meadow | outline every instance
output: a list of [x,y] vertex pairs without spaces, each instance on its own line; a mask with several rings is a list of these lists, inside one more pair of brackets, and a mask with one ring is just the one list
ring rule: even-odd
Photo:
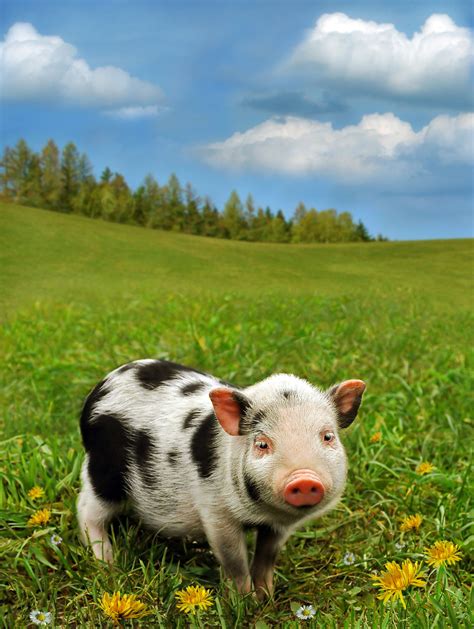
[[[2,429],[1,456],[1,627],[31,627],[30,612],[36,609],[51,613],[51,626],[104,627],[112,625],[99,604],[104,593],[119,592],[138,595],[150,614],[125,625],[149,627],[361,627],[471,627],[472,486],[469,481],[472,446],[472,241],[373,243],[338,245],[277,245],[220,241],[143,229],[11,205],[0,204],[1,313],[0,365]],[[224,580],[206,545],[164,540],[123,516],[111,528],[116,564],[111,568],[96,561],[79,542],[74,510],[83,455],[77,419],[85,396],[98,380],[118,365],[140,357],[161,357],[194,366],[244,386],[275,372],[292,372],[324,388],[345,378],[362,378],[369,385],[357,421],[342,435],[350,462],[347,490],[337,509],[298,531],[288,541],[277,564],[275,597],[265,602],[239,596]],[[421,562],[423,585],[403,589],[404,607],[400,600],[382,601],[372,575],[384,573],[386,562]],[[176,592],[190,585],[202,585],[212,591],[213,605],[207,610],[191,616],[176,610]],[[426,549],[442,539],[459,545],[461,560],[437,568],[428,564]],[[41,526],[28,523],[39,509],[49,509],[51,518]],[[302,605],[313,605],[314,618],[300,621],[295,612]],[[36,486],[41,488],[36,498],[28,493]]]

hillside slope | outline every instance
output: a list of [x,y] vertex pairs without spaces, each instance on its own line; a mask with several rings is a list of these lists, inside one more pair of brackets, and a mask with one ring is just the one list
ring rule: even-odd
[[0,309],[8,313],[39,300],[84,302],[106,299],[133,299],[145,296],[159,299],[171,292],[186,293],[203,292],[218,293],[241,292],[248,296],[270,292],[287,294],[335,295],[375,291],[382,296],[394,296],[398,292],[415,292],[441,307],[454,308],[470,306],[472,293],[472,263],[473,241],[466,240],[319,245],[285,245],[226,241],[151,230],[9,204],[0,203],[0,252],[1,276]]

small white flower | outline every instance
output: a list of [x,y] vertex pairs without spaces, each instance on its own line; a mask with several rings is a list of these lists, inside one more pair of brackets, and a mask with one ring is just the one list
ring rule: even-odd
[[34,624],[39,625],[46,625],[51,623],[52,617],[50,612],[46,612],[35,610],[30,613],[30,619]]
[[405,543],[400,541],[395,543],[395,548],[400,551],[401,550],[407,545]]
[[316,613],[316,612],[312,605],[303,605],[295,612],[297,617],[302,620],[308,620],[314,617]]
[[343,563],[346,565],[351,565],[355,563],[356,559],[356,558],[355,554],[349,551],[347,552],[346,552],[343,558]]
[[61,537],[59,535],[55,534],[54,534],[50,537],[50,541],[53,545],[58,546],[63,541]]

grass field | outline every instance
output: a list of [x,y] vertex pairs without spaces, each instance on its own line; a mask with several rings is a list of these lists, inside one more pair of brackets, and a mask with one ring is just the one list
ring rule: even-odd
[[[0,375],[3,442],[1,446],[1,621],[6,628],[30,626],[31,610],[50,611],[53,626],[95,627],[111,625],[98,605],[104,592],[134,593],[149,607],[150,615],[132,624],[145,627],[408,627],[472,627],[470,614],[472,491],[469,480],[472,445],[472,241],[304,246],[233,243],[144,230],[3,204],[0,208],[2,269],[0,298],[3,311]],[[344,435],[350,469],[346,494],[337,509],[291,536],[277,564],[275,599],[260,604],[250,596],[242,599],[226,585],[208,548],[178,541],[168,542],[140,528],[137,522],[123,517],[111,526],[117,562],[112,569],[97,562],[78,542],[74,511],[83,454],[78,429],[78,414],[85,395],[111,368],[138,357],[163,357],[189,364],[245,386],[276,371],[290,371],[324,387],[348,377],[363,378],[369,385],[358,420]],[[386,561],[423,561],[426,585],[405,590],[406,610],[399,601],[383,604],[370,575],[383,572]],[[176,611],[176,590],[198,583],[212,590],[215,602],[209,611],[190,617]],[[425,549],[441,539],[459,544],[462,560],[437,570],[427,565]],[[28,526],[30,515],[43,507],[51,510],[51,518],[45,526]],[[312,604],[317,613],[312,621],[298,621],[295,612],[301,604]],[[402,519],[419,513],[423,518],[420,528],[401,533]],[[422,476],[416,471],[421,462],[431,462],[435,469]],[[35,485],[44,489],[45,495],[34,500],[27,493]],[[50,541],[53,533],[63,538],[58,546]]]

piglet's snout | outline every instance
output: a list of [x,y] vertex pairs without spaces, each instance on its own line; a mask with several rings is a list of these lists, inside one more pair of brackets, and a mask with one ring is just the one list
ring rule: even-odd
[[284,499],[289,504],[296,507],[305,506],[313,506],[318,504],[323,499],[325,492],[324,485],[316,474],[309,470],[298,470],[292,474],[288,479],[283,492]]

